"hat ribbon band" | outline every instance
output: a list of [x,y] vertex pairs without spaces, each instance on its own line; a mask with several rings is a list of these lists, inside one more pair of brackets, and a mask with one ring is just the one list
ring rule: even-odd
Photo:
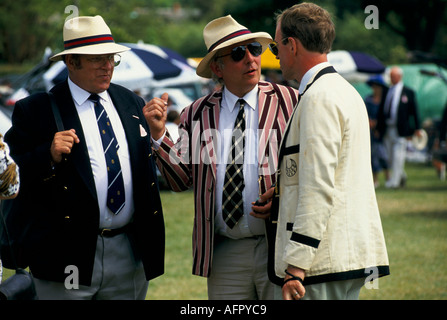
[[106,34],[102,35],[99,35],[81,38],[74,39],[72,40],[64,41],[64,47],[66,50],[89,45],[93,45],[97,44],[114,42],[114,40],[111,34]]
[[219,45],[234,38],[247,34],[250,34],[251,32],[251,31],[247,29],[243,29],[232,33],[216,42],[212,45],[210,47],[208,50],[208,52],[210,52],[216,48]]

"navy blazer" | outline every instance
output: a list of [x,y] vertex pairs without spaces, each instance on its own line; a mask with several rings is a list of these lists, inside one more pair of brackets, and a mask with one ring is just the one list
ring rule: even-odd
[[[5,134],[5,140],[10,147],[11,155],[20,168],[21,187],[18,198],[4,202],[4,207],[11,221],[15,221],[16,226],[21,229],[20,252],[19,260],[21,265],[29,265],[34,277],[46,280],[63,282],[67,276],[64,269],[71,264],[79,269],[80,284],[90,285],[92,276],[97,237],[99,228],[99,210],[95,185],[82,126],[68,86],[68,81],[55,86],[52,90],[61,115],[65,130],[74,129],[81,142],[73,146],[71,154],[59,165],[54,168],[51,164],[50,146],[57,130],[47,93],[39,93],[17,102],[12,119],[13,127]],[[131,235],[135,253],[142,258],[147,280],[152,279],[164,273],[165,234],[163,215],[157,180],[155,163],[152,154],[149,128],[142,112],[144,101],[134,93],[120,86],[111,84],[108,92],[118,112],[125,131],[129,149],[135,205]]]
[[[401,95],[399,98],[399,102],[397,114],[397,128],[399,136],[404,137],[408,137],[413,135],[415,131],[420,129],[420,125],[417,105],[415,93],[413,90],[405,86],[402,89]],[[385,105],[385,101],[386,95],[388,91],[384,90],[382,102],[379,109],[378,118],[377,129],[382,137],[386,134],[386,118],[384,110]]]

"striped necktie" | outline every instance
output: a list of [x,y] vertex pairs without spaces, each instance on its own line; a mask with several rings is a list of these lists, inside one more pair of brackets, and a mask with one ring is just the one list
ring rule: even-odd
[[244,183],[243,171],[245,126],[245,115],[244,111],[245,101],[239,98],[238,102],[240,106],[233,130],[232,139],[232,143],[227,164],[223,188],[222,205],[222,212],[223,218],[227,225],[232,229],[237,223],[244,213],[242,192],[245,186]]
[[95,107],[96,118],[102,141],[107,168],[108,180],[107,205],[110,210],[115,214],[118,214],[125,204],[125,194],[123,178],[118,153],[119,146],[110,121],[108,116],[104,108],[100,102],[100,97],[96,94],[92,94],[88,99],[94,103]]

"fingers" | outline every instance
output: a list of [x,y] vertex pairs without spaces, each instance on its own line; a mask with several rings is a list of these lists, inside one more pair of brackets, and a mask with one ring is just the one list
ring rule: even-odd
[[298,281],[289,281],[284,285],[282,290],[283,294],[283,299],[286,300],[298,300],[304,297],[305,293],[305,289],[303,285]]
[[251,216],[262,219],[266,219],[270,217],[271,213],[271,208],[272,204],[271,199],[273,198],[274,194],[274,188],[272,187],[259,197],[259,198],[256,202],[252,202],[252,211],[250,214]]
[[162,119],[165,114],[167,110],[168,100],[168,95],[169,94],[165,93],[161,96],[161,98],[156,97],[151,100],[144,106],[143,111],[144,114],[148,122],[154,118],[158,120]]
[[165,125],[167,116],[168,94],[164,93],[160,98],[154,98],[146,104],[143,108],[143,113],[147,122],[150,127],[152,137],[156,140],[164,134],[165,130]]
[[305,271],[297,267],[289,266],[286,271],[286,276],[284,279],[284,284],[282,288],[282,294],[284,300],[298,300],[304,297],[305,293],[305,288],[302,283],[305,277]]
[[271,201],[269,202],[263,206],[257,206],[253,201],[252,206],[252,212],[250,212],[250,215],[254,217],[262,219],[266,219],[270,217],[271,213],[271,207],[272,203]]
[[74,129],[65,131],[57,132],[54,137],[50,150],[52,158],[54,163],[61,163],[63,154],[70,154],[74,144],[80,141]]
[[267,201],[273,198],[274,193],[275,189],[273,186],[272,188],[268,189],[265,193],[260,196],[260,199],[264,200],[262,201]]
[[163,93],[161,97],[162,101],[163,100],[167,106],[168,103],[168,99],[169,97],[168,93]]

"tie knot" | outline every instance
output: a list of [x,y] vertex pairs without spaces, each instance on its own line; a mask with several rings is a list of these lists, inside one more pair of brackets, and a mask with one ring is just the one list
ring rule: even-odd
[[238,102],[240,106],[240,108],[243,108],[244,107],[246,103],[244,99],[238,99]]
[[91,94],[88,99],[89,100],[95,103],[95,104],[99,102],[100,98],[98,94]]

